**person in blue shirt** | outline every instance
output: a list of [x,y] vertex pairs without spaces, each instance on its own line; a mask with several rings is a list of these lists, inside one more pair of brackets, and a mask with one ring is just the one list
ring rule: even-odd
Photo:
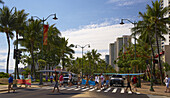
[[8,94],[10,91],[11,88],[12,90],[13,78],[11,74],[10,74],[9,73],[8,84]]

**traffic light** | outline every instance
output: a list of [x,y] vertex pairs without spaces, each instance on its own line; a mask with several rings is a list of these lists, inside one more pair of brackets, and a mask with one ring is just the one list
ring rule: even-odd
[[20,60],[22,55],[22,51],[20,50],[18,50],[18,60]]

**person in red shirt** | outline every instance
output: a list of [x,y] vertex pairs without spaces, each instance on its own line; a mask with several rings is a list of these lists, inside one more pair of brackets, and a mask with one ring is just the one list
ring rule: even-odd
[[137,90],[137,83],[138,79],[137,79],[136,75],[135,75],[132,80],[133,90],[135,89],[136,92]]
[[63,84],[63,80],[64,81],[62,73],[60,73],[59,81],[60,83],[60,88]]

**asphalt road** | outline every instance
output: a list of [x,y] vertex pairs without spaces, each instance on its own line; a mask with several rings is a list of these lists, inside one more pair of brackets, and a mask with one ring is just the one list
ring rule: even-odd
[[12,93],[2,92],[0,94],[0,98],[55,98],[53,97],[62,98],[71,98],[69,97],[77,98],[81,98],[79,97],[84,98],[82,97],[87,98],[89,97],[94,98],[150,98],[146,95],[142,94],[131,93],[133,94],[125,93],[121,93],[121,89],[123,88],[117,88],[116,92],[114,94],[113,92],[115,88],[111,88],[109,91],[105,92],[108,89],[104,89],[100,91],[95,90],[91,91],[90,92],[91,88],[87,89],[83,88],[83,89],[76,90],[76,88],[74,87],[65,87],[63,90],[62,87],[60,93],[56,93],[58,92],[56,90],[53,94],[51,91],[52,91],[52,87],[44,87],[42,88],[32,88],[20,89],[18,90],[14,93],[10,92]]

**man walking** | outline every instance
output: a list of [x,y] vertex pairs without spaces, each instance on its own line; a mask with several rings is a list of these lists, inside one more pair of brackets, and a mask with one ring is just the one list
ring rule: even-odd
[[127,86],[125,90],[126,93],[127,91],[127,90],[129,87],[131,92],[132,92],[130,82],[130,76],[128,74],[127,79]]
[[[165,92],[167,92],[165,93],[170,92],[169,85],[169,81],[170,82],[168,78],[168,75],[166,75],[164,82],[165,82],[166,88]],[[168,90],[169,90],[169,91],[168,91]]]
[[59,91],[58,82],[58,74],[56,72],[55,70],[55,77],[54,78],[55,82],[54,89],[51,91],[54,92],[56,87],[57,87],[57,92],[60,93]]
[[136,75],[135,75],[132,80],[133,87],[133,91],[135,89],[136,92],[137,90],[137,83],[138,79],[137,79]]

